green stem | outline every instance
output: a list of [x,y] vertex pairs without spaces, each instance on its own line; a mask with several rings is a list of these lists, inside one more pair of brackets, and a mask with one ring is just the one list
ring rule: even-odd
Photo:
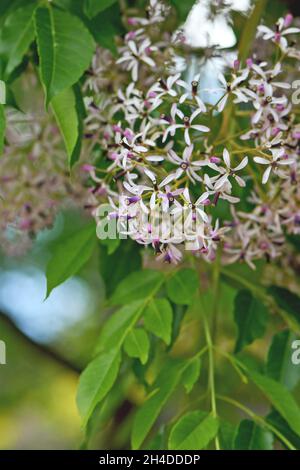
[[285,444],[288,449],[292,450],[296,450],[296,448],[292,445],[290,441],[283,436],[282,433],[269,423],[263,418],[255,413],[250,409],[241,403],[231,398],[225,396],[219,395],[215,397],[223,401],[228,403],[243,411],[255,421],[259,424],[260,424],[264,427],[269,429],[273,434],[277,436],[279,440],[280,440]]
[[[211,401],[211,405],[212,415],[217,418],[216,395],[215,390],[214,367],[214,358],[213,345],[208,322],[205,311],[203,313],[203,318],[204,328],[206,339],[208,349],[209,369],[209,384]],[[220,450],[220,446],[218,436],[216,436],[215,441],[216,450]]]

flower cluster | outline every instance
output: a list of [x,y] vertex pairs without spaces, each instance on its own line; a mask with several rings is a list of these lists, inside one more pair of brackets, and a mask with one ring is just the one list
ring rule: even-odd
[[52,119],[45,113],[37,115],[10,110],[7,114],[6,146],[0,162],[1,174],[1,247],[9,254],[16,255],[23,254],[30,246],[37,233],[46,228],[51,227],[58,210],[64,207],[82,207],[86,198],[86,191],[80,182],[70,181],[66,156],[60,134]]
[[[291,15],[279,20],[273,30],[259,25],[258,36],[272,43],[277,50],[272,61],[260,61],[253,55],[243,65],[237,59],[226,72],[218,75],[219,87],[207,91],[217,96],[214,105],[201,100],[201,71],[191,80],[185,80],[185,74],[178,71],[178,54],[185,39],[179,34],[170,34],[164,26],[170,9],[160,0],[151,0],[145,17],[128,18],[129,31],[126,35],[117,60],[108,60],[108,67],[94,63],[95,82],[88,78],[90,91],[85,98],[88,112],[86,123],[86,151],[94,156],[94,162],[82,168],[88,173],[91,187],[89,204],[95,215],[99,204],[109,201],[111,208],[109,218],[118,220],[125,233],[142,245],[152,245],[159,258],[169,262],[176,262],[181,259],[184,247],[211,261],[215,259],[217,250],[221,249],[223,262],[246,261],[252,268],[254,260],[261,258],[273,259],[281,253],[285,231],[298,234],[300,215],[298,182],[299,174],[299,150],[300,128],[291,102],[289,77],[284,65],[286,60],[297,60],[295,44],[289,42],[300,30],[291,26],[293,19]],[[170,231],[168,225],[163,222],[157,225],[158,213],[171,216],[177,220],[184,214],[183,230]],[[113,82],[104,82],[112,72],[118,78]],[[239,119],[248,123],[240,130]],[[234,123],[235,129],[229,129],[228,120]],[[147,216],[147,223],[140,223],[141,217]],[[104,84],[100,91],[97,83]]]

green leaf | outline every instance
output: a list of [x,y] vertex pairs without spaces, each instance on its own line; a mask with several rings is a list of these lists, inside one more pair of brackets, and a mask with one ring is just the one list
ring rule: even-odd
[[96,242],[95,224],[94,222],[85,226],[73,234],[63,241],[59,241],[55,246],[46,270],[47,284],[47,292],[46,297],[48,297],[53,289],[70,277],[76,274],[90,258],[94,250]]
[[171,342],[172,326],[173,314],[171,305],[167,299],[153,299],[148,305],[145,310],[144,315],[144,321],[146,329],[155,335],[163,340],[168,346]]
[[275,335],[272,340],[272,343],[269,350],[266,367],[266,372],[268,376],[281,383],[288,389],[291,390],[296,386],[300,379],[300,367],[292,363],[291,357],[292,351],[292,343],[297,337],[294,333],[288,330],[285,330]]
[[193,6],[196,2],[196,0],[170,0],[170,2],[176,9],[177,10],[180,22],[184,22],[186,19]]
[[287,422],[293,431],[300,436],[300,410],[294,398],[288,390],[281,384],[268,377],[261,374],[255,371],[249,369],[245,369],[248,376],[262,392],[263,392],[274,407]]
[[110,300],[111,305],[126,304],[135,300],[143,299],[154,294],[162,284],[164,280],[163,274],[159,271],[147,269],[145,270],[132,273],[123,280],[120,283],[117,287]]
[[147,333],[143,329],[139,328],[134,328],[136,329],[131,330],[127,336],[124,343],[124,348],[129,357],[139,358],[142,364],[146,364],[147,360],[148,360],[150,344],[149,339]]
[[194,386],[196,382],[199,378],[201,369],[201,358],[200,358],[195,357],[190,363],[183,373],[182,380],[182,382],[188,394],[189,393],[190,393]]
[[36,6],[34,3],[30,3],[30,4],[12,11],[6,19],[0,35],[0,54],[4,56],[7,61],[5,72],[6,79],[22,61],[23,57],[28,50],[30,45],[34,39],[35,35],[33,19]]
[[171,450],[200,450],[207,446],[212,439],[217,435],[219,424],[218,419],[202,411],[194,411],[186,414],[175,424],[171,431],[168,444],[168,448]]
[[0,156],[2,155],[4,147],[5,131],[6,121],[4,107],[1,103],[0,105]]
[[145,300],[137,300],[121,308],[116,312],[112,314],[105,324],[101,332],[99,340],[96,348],[96,352],[105,351],[116,348],[121,348],[122,345],[126,337],[142,314],[145,306]]
[[100,0],[102,1],[96,0],[85,0],[85,4],[84,8],[86,15],[90,18],[92,18],[101,12],[114,4],[117,0]]
[[239,53],[239,59],[243,61],[247,58],[250,51],[251,45],[256,33],[256,29],[264,12],[265,12],[267,0],[257,0],[250,17],[246,19],[246,23],[240,40],[238,49]]
[[268,288],[268,292],[273,298],[279,307],[284,310],[300,324],[300,297],[297,295],[291,292],[286,288],[280,287],[274,285]]
[[175,303],[182,305],[188,305],[192,302],[194,294],[196,293],[198,286],[198,277],[196,271],[188,268],[184,268],[176,272],[168,281],[166,286],[167,288],[167,293],[170,299]]
[[130,239],[122,240],[122,241],[118,248],[111,254],[104,248],[100,245],[100,272],[105,282],[107,295],[110,295],[115,289],[119,282],[132,272],[137,271],[142,268],[142,260],[140,251],[138,245]]
[[49,7],[38,7],[35,14],[35,27],[36,29],[41,78],[46,92],[46,104],[48,105],[52,99],[62,91],[76,83],[90,64],[94,50],[94,40],[85,26],[79,18],[68,13],[49,6]]
[[224,450],[233,450],[235,437],[237,431],[236,426],[227,421],[221,420],[220,422],[218,434],[221,449]]
[[79,157],[77,150],[80,144],[82,124],[80,115],[78,111],[75,93],[72,88],[67,88],[52,99],[51,105],[58,125],[62,134],[65,144],[69,160],[69,166],[71,167]]
[[250,291],[246,290],[240,290],[236,295],[234,307],[234,318],[238,328],[238,336],[235,348],[236,353],[242,350],[246,346],[252,343],[256,339],[262,337],[265,333],[268,316],[268,311],[262,302],[254,297]]
[[246,419],[241,421],[235,438],[234,447],[235,450],[273,450],[273,440],[274,442],[273,434],[265,430],[260,427],[254,422]]
[[112,387],[117,377],[120,365],[121,356],[118,349],[113,349],[98,356],[90,363],[80,376],[77,398],[77,404],[80,414],[83,418],[84,426],[87,423],[97,404],[104,398]]
[[124,35],[126,31],[123,24],[121,20],[122,15],[120,9],[119,3],[114,3],[111,7],[102,12],[93,18],[89,23],[89,28],[92,33],[94,38],[99,45],[110,50],[114,55],[117,55],[117,49],[115,39],[116,36],[120,36]]
[[182,373],[186,366],[186,362],[176,361],[172,362],[170,361],[162,369],[153,387],[153,390],[146,401],[138,410],[134,420],[131,439],[133,449],[135,450],[140,447],[154,424],[164,406],[179,384]]
[[[280,415],[276,410],[272,410],[268,416],[266,417],[266,421],[269,423],[279,431],[296,449],[300,450],[300,437],[292,430],[288,424]],[[283,445],[285,445],[284,441],[283,443],[282,441]]]

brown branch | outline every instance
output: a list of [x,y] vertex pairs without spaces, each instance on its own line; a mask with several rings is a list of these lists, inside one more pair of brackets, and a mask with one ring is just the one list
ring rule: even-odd
[[33,350],[46,359],[49,359],[54,362],[61,366],[69,369],[77,374],[81,374],[82,368],[68,359],[62,356],[56,351],[50,347],[43,344],[37,343],[25,335],[17,326],[9,316],[2,311],[0,311],[0,322],[6,325],[13,333],[17,337],[30,349]]

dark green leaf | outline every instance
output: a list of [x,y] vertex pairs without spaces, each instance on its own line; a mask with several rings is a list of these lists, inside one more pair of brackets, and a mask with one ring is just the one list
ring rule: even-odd
[[71,88],[67,88],[52,99],[51,105],[58,125],[63,137],[69,159],[70,168],[75,162],[79,155],[75,155],[77,147],[81,138],[81,117],[79,114],[76,102],[76,98],[74,90]]
[[36,5],[32,3],[28,5],[17,9],[11,12],[7,18],[1,31],[0,38],[0,54],[6,58],[7,62],[5,71],[5,75],[7,78],[22,61],[23,57],[28,50],[31,43],[34,39],[35,35],[33,18]]
[[35,17],[35,23],[37,38],[41,77],[46,91],[46,103],[49,104],[52,99],[62,91],[76,83],[89,66],[94,50],[94,41],[88,30],[78,17],[72,15],[66,12],[50,7],[40,7],[36,10]]
[[47,285],[47,298],[54,288],[79,271],[90,258],[95,248],[96,242],[95,224],[94,222],[85,226],[73,234],[63,241],[59,241],[54,247],[52,255],[46,269]]
[[119,282],[132,272],[137,271],[141,269],[142,263],[141,253],[137,244],[131,240],[122,240],[120,245],[113,253],[109,255],[106,249],[100,246],[100,272],[105,282],[107,295],[111,295]]
[[234,450],[273,450],[273,441],[274,439],[272,433],[259,427],[256,423],[250,420],[241,420],[235,439],[234,446]]
[[101,12],[114,4],[117,0],[100,0],[102,1],[96,0],[85,0],[85,7],[84,7],[86,15],[90,18],[92,18]]
[[254,298],[251,292],[247,290],[241,290],[236,295],[234,307],[234,318],[238,328],[238,336],[235,348],[236,353],[242,350],[246,346],[252,343],[256,339],[262,337],[265,333],[268,316],[268,312],[265,306],[258,299]]
[[[276,428],[296,449],[300,450],[300,437],[292,430],[288,424],[280,415],[276,410],[272,410],[270,414],[266,417],[266,421]],[[284,442],[283,445],[285,445]]]
[[194,294],[196,293],[198,286],[198,277],[196,271],[192,269],[185,268],[176,272],[167,282],[167,293],[170,299],[175,303],[182,305],[189,305],[193,300]]
[[236,426],[227,421],[221,420],[220,422],[218,434],[221,449],[224,450],[233,450],[234,448],[234,443],[235,437],[237,430]]
[[279,307],[284,310],[300,324],[300,297],[297,295],[291,292],[286,288],[280,287],[274,285],[268,288],[268,292],[273,298]]

